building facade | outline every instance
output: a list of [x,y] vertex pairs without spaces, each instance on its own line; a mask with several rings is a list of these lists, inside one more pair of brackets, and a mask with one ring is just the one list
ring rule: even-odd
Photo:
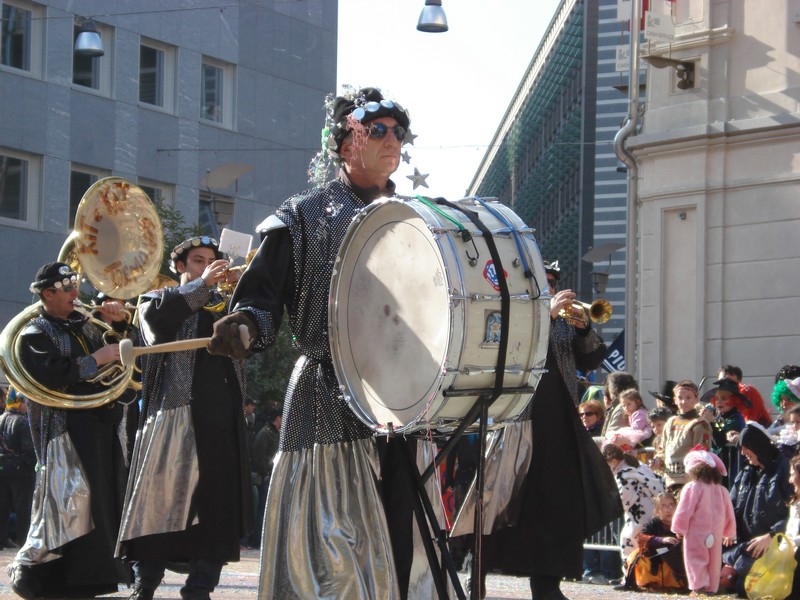
[[[582,0],[564,0],[559,7],[523,78],[485,157],[470,186],[469,193],[480,196],[495,196],[512,207],[526,223],[533,227],[545,261],[558,260],[562,271],[562,287],[575,290],[580,300],[590,303],[598,294],[612,302],[614,312],[609,322],[602,326],[602,333],[608,344],[623,331],[625,320],[625,256],[626,174],[619,169],[612,141],[627,111],[627,75],[616,71],[616,48],[629,39],[627,23],[618,19],[616,0],[593,2]],[[594,284],[593,270],[609,275],[605,290],[598,290]],[[600,252],[596,263],[583,260],[593,249]]]
[[[721,364],[740,365],[747,380],[769,398],[777,371],[785,364],[800,364],[800,325],[792,309],[800,305],[800,245],[796,240],[800,227],[800,105],[800,15],[795,2],[780,0],[770,3],[768,11],[761,3],[731,1],[681,0],[674,5],[675,37],[669,42],[655,43],[642,48],[643,59],[659,65],[667,58],[676,66],[648,69],[647,107],[639,134],[629,139],[628,147],[638,163],[638,268],[637,345],[640,349],[640,377],[646,387],[664,379],[715,378]],[[688,65],[694,76],[689,89],[681,85],[680,71]]]
[[[319,149],[324,97],[336,88],[337,1],[322,0],[219,3],[201,0],[181,2],[179,9],[154,0],[132,2],[0,0],[3,22],[0,59],[0,228],[8,269],[0,294],[0,325],[33,301],[27,287],[40,264],[54,260],[72,228],[75,210],[84,192],[98,178],[113,175],[138,183],[157,202],[168,204],[211,235],[226,227],[248,234],[288,196],[308,186],[307,164]],[[96,58],[75,55],[73,44],[87,17],[94,21],[102,40],[104,54]]]
[[[630,35],[614,1],[563,0],[470,187],[470,194],[500,197],[534,228],[545,259],[558,258],[566,272],[565,285],[574,288],[585,302],[593,296],[591,270],[609,270],[610,278],[604,296],[612,301],[615,315],[602,331],[608,343],[629,327],[635,347],[624,349],[643,390],[661,390],[663,380],[692,379],[708,388],[723,363],[742,367],[746,379],[769,398],[777,371],[785,364],[799,364],[800,325],[790,309],[800,304],[800,284],[794,275],[800,265],[800,246],[793,240],[800,227],[800,164],[796,156],[800,141],[800,15],[791,1],[778,0],[766,11],[760,3],[700,0],[648,3],[667,26],[638,47],[642,68],[639,84],[640,114],[625,147],[637,164],[630,215],[626,173],[615,155],[612,142],[628,112],[628,75],[618,70],[619,47],[630,46]],[[592,249],[615,248],[607,259],[589,266],[582,260]],[[635,297],[625,298],[626,282],[632,277]],[[626,224],[629,216],[636,225],[629,240]],[[632,271],[627,273],[628,252],[632,252]]]

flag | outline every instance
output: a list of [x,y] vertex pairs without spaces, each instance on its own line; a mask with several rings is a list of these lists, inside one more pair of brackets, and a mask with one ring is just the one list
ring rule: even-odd
[[625,371],[624,342],[624,330],[622,330],[608,349],[607,355],[602,364],[602,367],[608,372]]

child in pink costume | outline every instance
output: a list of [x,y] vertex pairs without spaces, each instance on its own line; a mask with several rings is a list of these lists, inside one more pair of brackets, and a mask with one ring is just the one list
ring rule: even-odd
[[683,541],[684,560],[688,582],[693,596],[705,593],[715,593],[719,590],[722,546],[731,544],[736,535],[735,515],[728,490],[720,482],[727,472],[720,458],[699,445],[687,454],[684,460],[685,471],[690,474],[690,481],[682,488],[671,528]]

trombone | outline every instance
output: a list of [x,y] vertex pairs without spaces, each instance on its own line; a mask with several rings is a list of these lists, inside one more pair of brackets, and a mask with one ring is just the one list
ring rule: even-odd
[[583,302],[575,301],[568,307],[562,309],[558,314],[573,326],[584,326],[587,322],[587,318],[596,324],[601,325],[607,322],[611,317],[613,313],[613,309],[609,301],[605,299],[598,299],[589,304]]

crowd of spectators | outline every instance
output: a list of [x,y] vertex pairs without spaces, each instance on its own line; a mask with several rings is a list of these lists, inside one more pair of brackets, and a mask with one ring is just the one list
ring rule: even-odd
[[[767,550],[774,535],[785,532],[789,539],[800,541],[797,523],[788,517],[798,495],[792,481],[800,479],[800,367],[787,365],[776,374],[770,400],[777,416],[771,416],[762,397],[754,386],[742,383],[742,370],[725,364],[712,386],[702,394],[693,380],[668,381],[661,392],[650,392],[657,404],[647,412],[636,380],[629,373],[610,373],[602,387],[603,411],[599,411],[598,386],[588,388],[578,408],[583,425],[594,437],[614,475],[625,510],[624,517],[614,529],[619,552],[586,550],[584,564],[584,582],[615,585],[620,589],[642,589],[689,592],[698,594],[736,593],[745,598],[744,582],[755,560]],[[799,474],[795,477],[791,465],[796,463]]]

